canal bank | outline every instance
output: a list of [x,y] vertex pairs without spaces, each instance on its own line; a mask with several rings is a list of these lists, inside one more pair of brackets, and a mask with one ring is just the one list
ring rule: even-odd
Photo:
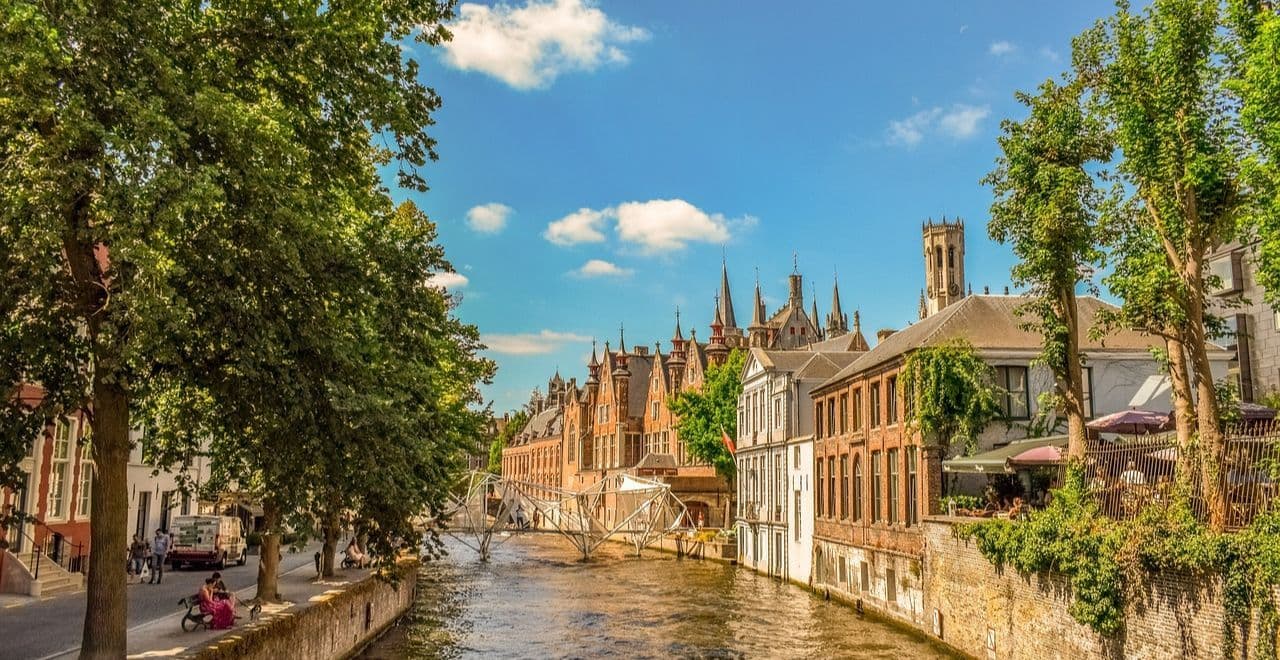
[[604,544],[590,562],[580,561],[571,547],[555,537],[515,537],[495,549],[490,562],[479,562],[472,551],[451,542],[447,558],[422,565],[416,602],[408,615],[360,656],[363,660],[437,657],[492,658],[621,656],[641,658],[694,657],[750,657],[789,658],[826,657],[943,658],[956,656],[916,632],[862,617],[844,605],[828,602],[808,590],[721,562],[680,559],[667,552],[646,551],[639,559],[632,548],[619,544]]

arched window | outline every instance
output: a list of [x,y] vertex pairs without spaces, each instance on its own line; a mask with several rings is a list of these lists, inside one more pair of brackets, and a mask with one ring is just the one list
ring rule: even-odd
[[856,522],[861,520],[862,504],[863,475],[860,460],[860,454],[855,454],[853,461],[853,470],[852,501],[851,505],[852,513],[852,520]]
[[948,247],[948,268],[955,268],[955,252],[954,247]]
[[935,248],[935,267],[941,268],[943,263],[942,260],[942,249],[940,245]]

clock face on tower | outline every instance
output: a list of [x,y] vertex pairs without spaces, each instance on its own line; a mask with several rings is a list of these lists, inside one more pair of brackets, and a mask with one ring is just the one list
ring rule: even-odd
[[959,292],[959,288],[957,284],[952,283],[949,288],[949,293],[953,296],[957,296]]

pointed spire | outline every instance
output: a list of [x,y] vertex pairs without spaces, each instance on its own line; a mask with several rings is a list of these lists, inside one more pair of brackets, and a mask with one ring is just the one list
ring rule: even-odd
[[723,326],[729,328],[737,328],[731,295],[728,282],[727,269],[727,262],[722,259],[722,276],[717,306]]
[[843,311],[842,313],[838,284],[838,280],[833,280],[833,290],[832,305],[830,314],[833,319],[839,320],[843,319]]
[[811,320],[815,328],[819,326],[820,319],[816,302],[816,286],[811,282]]
[[845,334],[848,330],[848,321],[847,316],[843,313],[839,296],[838,279],[833,279],[833,287],[832,306],[826,320],[826,331],[828,338],[833,338]]
[[625,336],[625,330],[624,325],[620,323],[619,331],[620,335],[620,345],[619,352],[624,354],[626,353]]
[[753,316],[751,322],[750,328],[762,328],[764,325],[764,305],[758,279],[757,279],[754,292],[753,311]]
[[673,343],[676,341],[683,341],[683,337],[680,322],[680,314],[679,307],[676,305],[675,314],[675,329],[673,337]]
[[860,332],[860,311],[856,308],[853,315],[853,328],[854,332]]
[[599,364],[596,352],[597,348],[597,342],[593,337],[592,342],[592,352],[590,360],[588,364],[589,367],[594,367],[599,365]]
[[919,318],[922,319],[926,318],[928,314],[928,308],[926,303],[925,290],[921,289],[918,307]]
[[721,312],[720,297],[717,293],[715,297],[715,310],[713,320],[711,326],[713,329],[718,327],[723,328],[724,324],[723,318]]

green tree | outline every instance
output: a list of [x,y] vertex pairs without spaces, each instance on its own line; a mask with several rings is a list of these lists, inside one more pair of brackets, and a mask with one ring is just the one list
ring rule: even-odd
[[[1216,326],[1207,300],[1212,278],[1207,275],[1207,258],[1211,251],[1236,236],[1237,221],[1246,202],[1239,183],[1240,155],[1233,139],[1234,119],[1227,84],[1227,56],[1220,36],[1222,4],[1217,0],[1156,0],[1140,13],[1131,12],[1127,2],[1118,2],[1118,12],[1076,38],[1072,58],[1079,78],[1089,87],[1094,109],[1109,128],[1123,157],[1116,162],[1117,193],[1125,198],[1108,220],[1107,235],[1129,239],[1140,238],[1138,251],[1125,246],[1115,252],[1118,261],[1134,258],[1149,266],[1155,254],[1163,256],[1163,267],[1151,272],[1120,266],[1106,281],[1132,311],[1126,320],[1139,322],[1152,306],[1161,313],[1137,325],[1168,338],[1172,378],[1180,399],[1193,389],[1204,486],[1213,528],[1223,529],[1226,513],[1221,470],[1223,443],[1207,346]],[[1147,305],[1152,296],[1161,296],[1169,303],[1157,306]],[[1143,289],[1135,310],[1127,297]]]
[[976,448],[977,438],[990,422],[1000,415],[1000,389],[994,385],[994,371],[978,355],[967,341],[956,339],[938,345],[922,347],[909,354],[902,368],[910,402],[907,422],[917,427],[926,443],[944,448],[960,441],[970,455]]
[[1242,130],[1248,141],[1243,170],[1244,177],[1257,202],[1248,217],[1257,242],[1257,277],[1265,292],[1266,302],[1280,309],[1280,64],[1280,16],[1274,3],[1261,0],[1232,0],[1228,3],[1233,71],[1232,89],[1240,100],[1239,116]]
[[1047,79],[1035,95],[1018,92],[1017,99],[1031,110],[1023,122],[1004,120],[999,144],[1002,150],[995,169],[983,180],[995,193],[988,230],[994,240],[1011,244],[1019,262],[1012,268],[1013,284],[1030,288],[1030,299],[1018,308],[1026,327],[1043,335],[1040,361],[1049,367],[1056,378],[1056,399],[1065,413],[1069,438],[1068,453],[1071,460],[1083,460],[1085,448],[1085,409],[1079,321],[1076,291],[1082,285],[1092,288],[1091,274],[1103,257],[1098,247],[1097,220],[1102,197],[1087,166],[1109,160],[1112,148],[1101,121],[1081,106],[1081,87],[1074,82],[1064,86]]
[[522,409],[511,414],[506,424],[494,438],[489,447],[489,458],[488,471],[495,474],[501,474],[502,451],[510,444],[512,438],[522,430],[528,422],[530,416],[528,411]]
[[[180,381],[198,365],[183,363],[181,350],[192,333],[196,307],[177,291],[222,288],[231,308],[251,311],[245,319],[219,318],[214,328],[236,321],[242,335],[225,328],[215,345],[226,365],[271,366],[274,355],[248,356],[294,330],[269,273],[301,270],[295,231],[323,229],[347,190],[368,191],[371,137],[379,136],[378,162],[396,162],[401,185],[425,190],[418,168],[435,155],[427,131],[440,99],[417,80],[418,67],[402,44],[411,37],[433,45],[444,39],[452,4],[414,0],[365,5],[321,3],[177,3],[152,0],[110,4],[10,0],[0,14],[0,163],[0,242],[6,249],[0,264],[3,366],[8,382],[39,381],[47,393],[40,403],[7,399],[0,455],[11,456],[48,417],[81,405],[90,408],[95,464],[92,553],[89,562],[82,658],[117,658],[125,654],[125,569],[110,549],[125,547],[130,414],[151,382]],[[291,438],[280,422],[271,433],[273,450],[288,450]],[[294,393],[287,382],[279,393],[260,396],[259,405]],[[192,269],[217,275],[197,281]],[[244,288],[224,285],[243,277]],[[193,255],[192,245],[211,248]]]
[[670,410],[676,418],[675,429],[691,456],[714,466],[716,473],[731,483],[736,473],[736,462],[723,441],[722,433],[735,439],[739,401],[743,388],[741,378],[746,358],[746,351],[733,349],[723,364],[711,366],[706,370],[702,387],[698,389],[686,389],[674,395],[669,402]]

